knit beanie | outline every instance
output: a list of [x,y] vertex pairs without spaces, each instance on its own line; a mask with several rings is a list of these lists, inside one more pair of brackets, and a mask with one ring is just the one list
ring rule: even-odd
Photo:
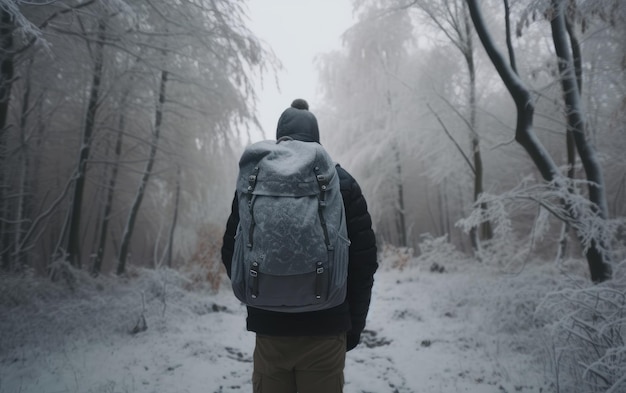
[[298,98],[293,101],[290,107],[285,110],[281,115],[278,121],[276,135],[276,139],[283,137],[290,137],[296,140],[307,142],[315,142],[320,143],[319,131],[316,117],[310,112],[308,103],[303,99]]

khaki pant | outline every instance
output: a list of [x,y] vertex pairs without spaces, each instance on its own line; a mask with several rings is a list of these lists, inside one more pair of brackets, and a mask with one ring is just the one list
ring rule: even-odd
[[278,337],[257,335],[254,356],[253,393],[342,393],[344,381],[343,371],[345,366],[346,346],[346,339],[345,334],[335,336],[305,337]]

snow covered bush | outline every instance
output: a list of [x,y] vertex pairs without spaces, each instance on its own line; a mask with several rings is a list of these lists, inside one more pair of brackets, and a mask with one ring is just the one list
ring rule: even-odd
[[210,224],[206,224],[198,233],[198,239],[194,253],[191,257],[184,265],[182,269],[191,279],[194,286],[204,287],[208,283],[213,291],[217,292],[224,280],[225,272],[221,259],[221,252],[223,228]]
[[380,253],[380,257],[379,259],[383,265],[383,268],[397,269],[401,271],[406,268],[410,266],[413,258],[413,249],[405,247],[397,247],[387,243],[382,246]]
[[[603,219],[595,205],[585,197],[585,189],[590,183],[586,181],[561,178],[553,182],[537,182],[529,176],[513,189],[497,195],[485,193],[481,195],[475,203],[475,207],[468,217],[458,221],[456,225],[467,232],[486,221],[490,221],[494,228],[494,237],[480,252],[481,259],[499,261],[507,265],[525,263],[531,254],[539,252],[539,243],[544,242],[557,254],[559,236],[563,224],[568,224],[576,235],[584,252],[594,245],[599,252],[614,259],[618,255],[615,246],[618,235],[626,223],[623,217],[612,219]],[[527,219],[535,211],[530,233],[526,234],[516,229],[516,221]],[[482,210],[480,206],[488,206]],[[554,229],[556,219],[557,230]]]
[[112,340],[116,337],[125,336],[132,331],[139,318],[146,318],[148,329],[162,329],[175,321],[170,321],[170,315],[203,315],[214,311],[217,306],[213,304],[208,286],[205,290],[188,291],[191,280],[188,276],[172,269],[135,269],[124,277],[101,275],[95,279],[85,271],[59,265],[55,269],[63,272],[62,277],[55,281],[29,273],[21,275],[0,275],[0,340],[0,352],[13,350],[19,345],[28,345],[40,352],[80,341],[100,340],[104,337]]
[[[539,333],[539,329],[543,329],[547,320],[536,316],[536,310],[548,293],[556,290],[560,286],[558,271],[550,264],[533,263],[533,265],[515,274],[500,274],[491,289],[492,293],[497,294],[489,298],[490,305],[486,308],[491,312],[487,317],[494,330],[515,335],[522,333],[531,333],[532,340],[535,340],[535,334]],[[536,347],[536,343],[526,343],[528,348]]]
[[593,285],[582,279],[571,279],[565,289],[549,294],[538,307],[537,316],[550,321],[548,338],[546,350],[549,354],[557,392],[578,393],[598,392],[615,393],[626,391],[626,260],[615,267],[613,279],[601,284]]
[[450,243],[447,236],[435,237],[430,234],[423,234],[418,246],[420,253],[417,259],[418,262],[423,265],[428,266],[431,271],[436,272],[442,272],[454,266],[458,266],[460,262],[467,261],[468,257],[461,252],[457,250],[454,244]]

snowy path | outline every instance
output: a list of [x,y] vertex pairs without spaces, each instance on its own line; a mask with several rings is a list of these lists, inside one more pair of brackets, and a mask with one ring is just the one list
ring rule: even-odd
[[[44,335],[28,329],[23,338],[17,331],[2,332],[4,337],[13,335],[13,346],[5,341],[0,354],[0,393],[76,393],[250,392],[251,359],[254,337],[244,330],[244,310],[226,289],[210,299],[197,294],[169,289],[164,302],[149,298],[146,316],[149,329],[134,336],[126,333],[133,323],[115,314],[118,302],[137,302],[136,294],[116,294],[110,298],[100,298],[111,307],[103,306],[99,317],[92,315],[94,308],[87,308],[76,321],[66,318],[68,324],[85,322],[85,328],[73,326],[66,331],[58,319],[51,318],[51,325],[40,324],[47,319],[42,311],[21,317],[37,324],[37,329],[48,329]],[[382,271],[378,273],[369,321],[360,346],[347,356],[345,392],[350,393],[368,393],[469,392],[473,393],[532,392],[548,391],[542,381],[542,364],[534,359],[527,344],[533,332],[506,328],[506,324],[491,320],[498,312],[494,305],[503,303],[492,295],[507,286],[499,276],[490,277],[477,269],[462,272],[439,274],[413,268],[405,271]],[[101,329],[87,323],[87,319],[101,325]],[[110,331],[110,326],[121,325],[125,327]],[[50,309],[57,315],[60,310]]]
[[379,376],[373,380],[356,378],[347,387],[350,392],[487,392],[540,392],[543,385],[541,374],[533,369],[531,356],[510,352],[505,348],[512,342],[510,337],[485,331],[484,325],[490,324],[482,310],[483,302],[480,285],[489,285],[484,277],[449,274],[411,273],[401,279],[401,274],[390,272],[397,277],[395,282],[379,283],[368,329],[375,331],[378,341],[392,341],[388,346],[370,348],[351,354],[347,375],[371,375],[375,369]]

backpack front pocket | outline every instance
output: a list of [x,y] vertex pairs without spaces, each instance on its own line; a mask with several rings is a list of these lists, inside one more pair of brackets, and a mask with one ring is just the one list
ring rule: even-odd
[[246,290],[247,303],[254,307],[280,310],[284,307],[284,312],[300,312],[317,310],[319,305],[326,301],[328,294],[329,273],[327,267],[320,263],[316,265],[315,270],[310,272],[293,275],[275,275],[262,272],[258,264],[252,263]]

